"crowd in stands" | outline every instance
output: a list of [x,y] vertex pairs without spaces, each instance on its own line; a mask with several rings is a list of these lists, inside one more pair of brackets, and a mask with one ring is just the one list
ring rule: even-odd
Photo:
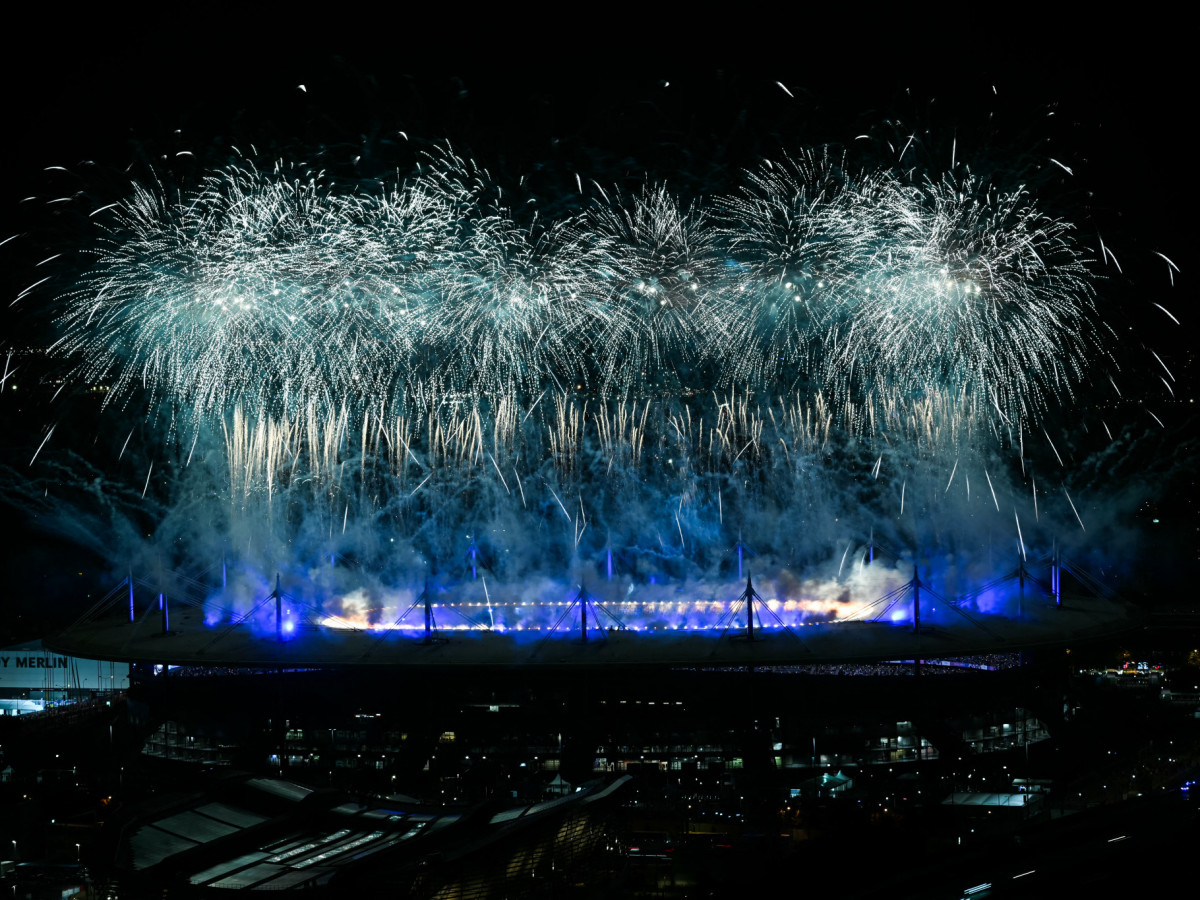
[[[929,675],[960,675],[983,671],[997,671],[1016,668],[1022,664],[1020,652],[988,653],[969,656],[921,660],[919,668],[912,660],[808,664],[754,667],[756,671],[790,674],[853,676],[911,676],[916,674]],[[721,667],[728,671],[744,671],[745,667]]]

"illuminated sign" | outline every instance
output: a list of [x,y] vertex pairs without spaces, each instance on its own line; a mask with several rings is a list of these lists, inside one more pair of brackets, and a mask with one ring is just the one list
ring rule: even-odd
[[0,648],[0,690],[27,689],[69,690],[73,689],[92,690],[123,690],[128,688],[129,665],[75,658],[47,651],[37,641],[16,647]]
[[68,668],[68,656],[48,656],[28,654],[19,654],[21,655],[0,656],[0,668],[7,668],[11,661],[14,668],[47,669]]

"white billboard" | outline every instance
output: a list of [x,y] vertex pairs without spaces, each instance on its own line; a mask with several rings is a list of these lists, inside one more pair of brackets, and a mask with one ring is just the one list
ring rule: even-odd
[[129,664],[75,658],[46,650],[38,640],[6,648],[0,648],[0,695],[22,690],[123,690],[128,688]]

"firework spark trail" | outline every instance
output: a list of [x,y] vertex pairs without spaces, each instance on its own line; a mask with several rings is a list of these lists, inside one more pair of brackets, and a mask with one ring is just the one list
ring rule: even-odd
[[999,505],[991,479],[986,469],[985,470],[985,477],[988,483],[997,512],[999,512]]
[[1055,445],[1052,439],[1050,439],[1048,434],[1043,427],[1043,433],[1053,452],[1060,465],[1065,468],[1061,455],[1059,454]]
[[951,485],[952,485],[957,468],[958,463],[958,459],[956,458],[954,465],[945,489],[944,493],[948,493]]
[[1081,530],[1086,531],[1078,512],[1064,485],[1063,490],[1064,494],[1080,526]]
[[54,433],[54,431],[57,426],[52,426],[45,436],[30,460],[29,466],[33,465],[41,451]]
[[1121,267],[1116,257],[1104,243],[1103,239],[1098,234],[1099,243],[1103,260],[1111,259],[1117,269],[1118,273],[1123,273]]
[[1157,352],[1152,350],[1150,351],[1163,369],[1171,379],[1171,381],[1176,381],[1175,377],[1160,357]]
[[1179,270],[1178,266],[1170,259],[1163,254],[1157,251],[1153,251],[1155,255],[1164,260],[1168,266],[1168,272],[1170,279],[1170,283],[1173,288],[1174,285],[1174,273],[1178,272]]
[[1164,307],[1156,302],[1153,302],[1153,305],[1160,309],[1163,313],[1167,315],[1176,325],[1181,324],[1177,318]]
[[2,392],[6,386],[10,377],[16,373],[20,367],[14,369],[10,368],[12,359],[11,352],[6,355],[5,362],[5,366],[3,374],[0,378],[0,392]]

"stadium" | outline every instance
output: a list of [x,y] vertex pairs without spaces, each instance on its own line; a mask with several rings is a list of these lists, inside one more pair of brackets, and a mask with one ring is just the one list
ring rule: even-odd
[[[144,463],[140,494],[133,479],[107,502],[103,554],[125,578],[55,645],[108,659],[269,660],[469,660],[489,665],[554,657],[571,630],[592,659],[635,663],[710,656],[717,664],[915,654],[899,633],[938,635],[953,653],[1011,645],[1014,625],[1039,643],[1118,626],[1126,617],[1105,578],[1105,542],[1122,539],[1103,498],[1073,499],[1115,439],[1100,406],[1076,409],[1077,392],[1104,371],[1116,399],[1113,332],[1096,291],[1099,265],[1071,222],[1050,215],[1006,172],[983,177],[956,163],[941,177],[817,149],[762,162],[722,196],[690,201],[653,182],[634,190],[580,185],[579,209],[550,218],[523,208],[477,163],[443,147],[427,153],[411,176],[349,186],[299,163],[241,158],[184,186],[143,179],[124,198],[98,210],[88,266],[54,304],[65,384],[101,386],[100,414],[135,418],[127,435],[109,434],[120,470]],[[1071,591],[1089,603],[1062,602],[1064,570]]]

